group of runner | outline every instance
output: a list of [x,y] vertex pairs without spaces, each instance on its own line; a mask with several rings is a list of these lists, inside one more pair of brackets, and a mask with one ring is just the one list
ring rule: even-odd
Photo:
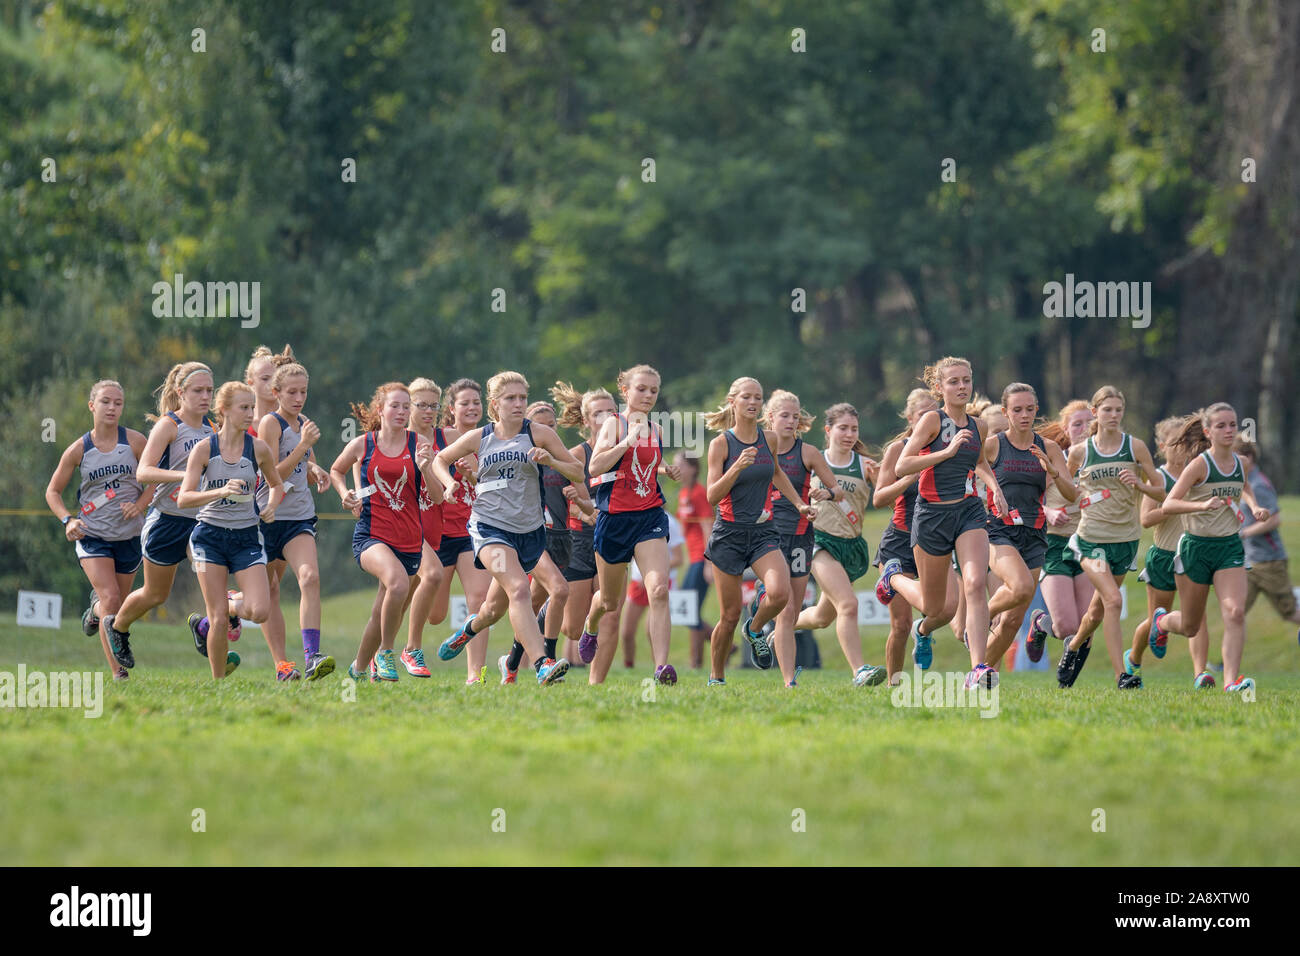
[[[193,560],[206,606],[187,621],[196,650],[220,679],[239,666],[240,619],[260,624],[281,681],[322,679],[337,666],[321,649],[315,493],[331,487],[356,520],[352,544],[358,565],[377,580],[376,597],[347,674],[355,680],[396,681],[399,664],[413,677],[430,677],[421,642],[424,628],[447,620],[452,576],[459,575],[470,614],[437,650],[444,662],[465,653],[468,684],[483,680],[489,629],[507,616],[515,644],[497,662],[502,684],[513,684],[526,661],[541,685],[562,682],[575,656],[599,684],[613,664],[630,563],[635,561],[645,602],[655,682],[676,683],[670,650],[668,518],[659,475],[681,482],[678,506],[690,559],[683,584],[704,600],[710,575],[718,591],[718,623],[691,629],[692,667],[710,643],[710,685],[722,685],[737,627],[760,669],[777,665],[787,688],[797,686],[795,630],[833,626],[857,686],[899,682],[910,636],[915,666],[931,667],[935,633],[950,621],[969,653],[968,687],[997,685],[999,667],[1040,587],[1047,608],[1030,616],[1026,654],[1040,661],[1049,633],[1064,641],[1057,677],[1062,689],[1074,685],[1100,627],[1119,688],[1139,688],[1145,651],[1163,658],[1170,633],[1188,635],[1196,687],[1215,686],[1208,667],[1207,596],[1213,586],[1223,617],[1223,675],[1228,691],[1254,686],[1241,672],[1247,585],[1239,526],[1243,505],[1257,522],[1268,518],[1245,481],[1235,410],[1223,403],[1157,425],[1158,469],[1144,442],[1123,430],[1124,395],[1109,385],[1041,425],[1037,393],[1025,382],[1006,385],[999,404],[975,401],[971,363],[949,356],[927,367],[901,414],[907,425],[875,461],[860,438],[857,410],[843,402],[824,411],[822,448],[804,440],[814,420],[793,393],[739,377],[704,423],[715,432],[704,464],[685,456],[666,462],[662,429],[650,420],[662,383],[655,369],[641,364],[619,373],[618,395],[557,382],[548,402],[529,400],[529,382],[517,371],[499,371],[485,386],[465,377],[442,389],[429,378],[379,385],[368,404],[352,406],[361,429],[326,470],[314,457],[321,430],[304,414],[310,374],[287,348],[254,352],[243,379],[220,385],[203,362],[178,363],[160,387],[149,436],[122,426],[124,390],[115,380],[98,381],[89,394],[94,427],[66,449],[45,493],[93,588],[82,628],[99,636],[108,667],[121,680],[134,665],[130,626],[167,599],[182,560]],[[868,506],[892,510],[877,551],[877,595],[891,614],[884,667],[865,663],[853,585],[872,565],[861,522]],[[1150,607],[1126,651],[1120,624],[1123,578],[1134,569],[1143,527],[1155,528],[1143,573]],[[303,668],[289,658],[279,585],[289,568],[299,584]],[[61,494],[79,469],[78,511],[67,509]],[[744,603],[741,582],[748,570],[757,578],[753,599]],[[583,441],[566,448],[559,427],[579,429]],[[803,608],[809,577],[817,579],[818,601]],[[406,617],[406,639],[399,656],[395,646]]]

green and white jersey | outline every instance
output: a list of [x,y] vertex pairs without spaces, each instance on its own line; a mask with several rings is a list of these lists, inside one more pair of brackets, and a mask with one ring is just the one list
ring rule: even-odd
[[1202,537],[1225,537],[1236,536],[1240,525],[1235,506],[1240,500],[1245,479],[1243,468],[1237,455],[1233,454],[1233,468],[1228,475],[1220,471],[1208,449],[1200,457],[1204,459],[1208,468],[1207,477],[1189,491],[1186,501],[1203,501],[1217,496],[1229,503],[1213,511],[1189,513],[1183,516],[1186,533]]
[[1140,492],[1136,487],[1125,484],[1118,476],[1125,470],[1141,478],[1132,450],[1132,437],[1124,433],[1118,450],[1110,455],[1102,455],[1097,449],[1094,436],[1087,438],[1085,459],[1079,470],[1079,483],[1083,496],[1109,489],[1109,497],[1095,503],[1082,511],[1078,532],[1079,537],[1093,543],[1119,543],[1139,540],[1142,535],[1139,507]]
[[[1072,504],[1059,490],[1054,481],[1048,480],[1042,505],[1055,509],[1064,509]],[[1067,523],[1057,526],[1048,526],[1045,530],[1049,534],[1068,538],[1077,531],[1081,517],[1077,512],[1067,516]]]
[[[837,537],[850,539],[860,537],[863,529],[862,518],[871,501],[871,486],[867,478],[861,455],[855,453],[846,465],[838,466],[826,459],[845,497],[838,502],[827,500],[813,502],[815,510],[813,524],[817,531]],[[825,487],[814,473],[812,480],[812,488]]]
[[[1184,523],[1184,515],[1170,515],[1154,527],[1153,542],[1156,547],[1171,552],[1177,549],[1178,540],[1185,530]],[[1165,466],[1161,466],[1158,470],[1163,480],[1166,494],[1174,487],[1176,480],[1167,470]]]

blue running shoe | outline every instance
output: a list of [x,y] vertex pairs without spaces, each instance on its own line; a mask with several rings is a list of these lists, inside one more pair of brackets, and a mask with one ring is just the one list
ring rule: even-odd
[[1194,681],[1194,689],[1206,689],[1216,687],[1216,682],[1214,676],[1210,671],[1206,670],[1197,675]]
[[1248,689],[1253,691],[1256,685],[1252,678],[1240,676],[1233,682],[1224,687],[1224,692],[1240,692]]
[[1163,608],[1157,608],[1154,613],[1148,640],[1149,646],[1157,659],[1161,659],[1166,655],[1168,634],[1160,628],[1161,619],[1171,612]]
[[558,682],[563,678],[570,666],[568,660],[562,657],[558,660],[547,659],[537,671],[537,678],[540,686],[550,685]]
[[474,618],[474,615],[470,615],[458,630],[441,644],[438,651],[439,658],[444,661],[449,661],[458,656],[474,635],[467,634],[467,627]]
[[376,672],[380,680],[394,682],[398,680],[399,676],[396,664],[395,652],[392,648],[387,650],[379,650],[376,654],[374,659]]
[[[749,635],[753,619],[757,614],[761,600],[765,593],[764,583],[760,580],[756,584],[755,595],[747,607],[745,619],[743,623],[744,634]],[[769,637],[774,631],[775,623],[774,619],[767,622],[760,633],[759,637]],[[760,665],[764,670],[769,665]],[[755,651],[756,662],[758,656]]]
[[725,679],[715,678],[708,678],[707,686],[725,686],[726,682]]
[[1125,650],[1123,657],[1124,670],[1127,675],[1140,677],[1141,669],[1141,665],[1134,665],[1131,660],[1132,648]]
[[752,634],[749,628],[749,621],[747,620],[743,628],[744,637],[749,646],[756,665],[759,669],[765,670],[771,668],[772,658],[771,646],[764,636]]
[[931,636],[922,634],[920,629],[924,619],[918,619],[912,627],[912,634],[915,644],[913,654],[915,664],[922,670],[927,670],[931,667],[933,655]]

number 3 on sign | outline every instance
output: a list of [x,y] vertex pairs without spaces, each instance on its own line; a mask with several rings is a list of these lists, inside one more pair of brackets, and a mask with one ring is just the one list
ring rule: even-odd
[[60,625],[62,598],[60,594],[19,590],[18,595],[17,624],[21,626],[40,627],[58,629]]

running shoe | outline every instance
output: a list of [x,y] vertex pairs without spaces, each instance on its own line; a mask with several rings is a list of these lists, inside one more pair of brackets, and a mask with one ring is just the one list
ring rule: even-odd
[[878,601],[883,604],[888,605],[897,594],[890,584],[892,575],[901,570],[901,561],[896,558],[892,558],[883,565],[875,591]]
[[196,612],[188,616],[187,623],[191,631],[196,651],[207,659],[208,653],[206,643],[206,639],[202,634],[199,627],[202,619],[201,615]]
[[129,640],[129,632],[118,631],[114,627],[115,615],[106,615],[101,618],[101,631],[108,642],[112,653],[116,660],[125,668],[129,669],[133,668],[135,663]]
[[772,663],[771,647],[763,635],[752,634],[749,628],[749,620],[746,621],[743,627],[743,635],[750,648],[756,667],[765,670],[770,668]]
[[314,653],[306,660],[305,679],[310,682],[323,678],[334,672],[336,665],[335,660],[330,656]]
[[1140,678],[1141,670],[1141,665],[1134,665],[1131,660],[1132,648],[1125,650],[1123,657],[1123,662],[1125,674]]
[[129,680],[129,672],[124,668],[118,667],[114,674],[114,680],[118,682],[124,682]]
[[964,685],[966,690],[971,690],[981,686],[991,690],[997,686],[999,681],[998,672],[986,663],[981,663],[968,673]]
[[537,671],[537,678],[539,686],[543,686],[556,683],[566,674],[570,664],[564,657],[557,660],[548,658]]
[[[750,635],[753,618],[757,615],[759,606],[762,598],[765,593],[765,588],[761,580],[756,583],[755,596],[746,608],[746,616],[742,623],[743,633],[748,637]],[[775,627],[775,619],[767,621],[757,638],[770,638],[773,634]],[[767,654],[768,665],[759,664],[760,669],[767,669],[770,665],[771,654],[769,650]],[[757,664],[759,660],[759,655],[756,649],[754,655]]]
[[456,658],[463,649],[475,635],[469,635],[466,630],[470,622],[474,619],[474,615],[470,615],[458,630],[441,644],[438,651],[438,655],[441,660],[448,661]]
[[580,661],[584,664],[590,664],[596,655],[598,647],[598,640],[596,635],[586,630],[584,625],[584,629],[580,637],[578,647]]
[[82,616],[82,625],[83,633],[87,636],[97,636],[99,629],[100,619],[93,614],[95,604],[97,600],[97,595],[93,587],[90,592],[89,604]]
[[370,669],[371,673],[367,675],[357,671],[355,661],[348,666],[348,677],[359,683],[366,681],[374,682],[373,669],[373,661]]
[[375,656],[375,663],[378,677],[383,681],[396,682],[399,678],[396,663],[395,652],[391,649],[384,650],[380,649]]
[[302,675],[298,670],[294,662],[286,660],[279,662],[276,666],[276,677],[277,681],[291,681],[300,680]]
[[369,674],[371,683],[378,683],[380,678],[378,672],[376,662],[374,658],[372,658],[369,664]]
[[515,684],[517,680],[517,671],[509,669],[508,664],[508,655],[502,655],[498,660],[498,667],[501,674],[501,685]]
[[[1083,647],[1079,649],[1075,667],[1074,679],[1076,679],[1082,671],[1090,653],[1092,642],[1091,636],[1085,643]],[[1070,682],[1073,684],[1074,680]]]
[[755,593],[747,607],[747,616],[750,620],[757,615],[762,598],[765,593],[765,586],[762,580],[758,579],[755,585]]
[[677,673],[671,664],[656,666],[654,677],[655,683],[666,685],[673,685],[677,683]]
[[1139,674],[1125,673],[1118,678],[1117,685],[1119,689],[1142,689],[1143,685]]
[[883,682],[887,676],[885,668],[864,663],[855,673],[852,681],[855,686],[876,686]]
[[1163,608],[1157,608],[1154,613],[1151,627],[1149,633],[1148,642],[1150,647],[1157,659],[1161,659],[1165,656],[1167,649],[1168,632],[1161,629],[1160,624],[1162,618],[1170,612]]
[[710,677],[707,682],[707,686],[725,686],[726,682],[725,679],[715,678]]
[[1039,608],[1030,616],[1028,635],[1026,643],[1026,653],[1030,661],[1035,663],[1041,660],[1044,652],[1046,639],[1050,629],[1050,620],[1046,611]]
[[913,654],[915,664],[922,670],[927,670],[932,666],[933,654],[931,636],[922,634],[920,629],[924,619],[918,619],[913,626],[911,633],[915,643]]
[[240,665],[240,656],[235,652],[229,651],[226,659],[225,676],[230,676]]
[[1225,685],[1224,691],[1230,693],[1243,691],[1248,689],[1253,690],[1256,685],[1252,678],[1239,675],[1237,679],[1231,683]]
[[1058,665],[1057,674],[1058,684],[1061,689],[1072,687],[1078,672],[1077,663],[1080,652],[1070,648],[1067,644]]
[[1216,681],[1213,675],[1209,670],[1203,671],[1194,678],[1194,689],[1206,689],[1216,687]]
[[417,648],[409,652],[404,650],[400,656],[401,661],[411,676],[429,678],[431,674],[425,663],[422,648]]

